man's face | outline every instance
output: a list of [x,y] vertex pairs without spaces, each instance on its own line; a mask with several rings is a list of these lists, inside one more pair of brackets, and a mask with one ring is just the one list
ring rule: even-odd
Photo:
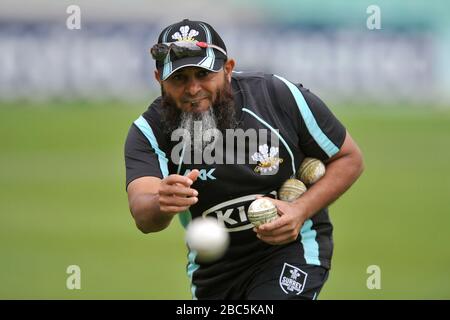
[[198,113],[206,111],[212,106],[217,99],[217,93],[221,91],[226,84],[227,78],[224,73],[223,69],[218,72],[212,72],[202,68],[196,67],[186,67],[177,71],[166,80],[161,83],[164,94],[169,96],[179,110],[183,112],[191,112]]
[[164,123],[164,130],[169,133],[178,128],[184,128],[192,132],[193,122],[198,121],[202,121],[204,129],[212,128],[216,128],[222,131],[229,128],[234,128],[236,124],[234,104],[231,82],[231,74],[235,64],[234,60],[230,59],[224,65],[223,69],[218,72],[210,72],[204,69],[196,67],[188,67],[180,69],[165,81],[160,81],[158,71],[155,72],[155,78],[161,83],[162,97],[162,120]]

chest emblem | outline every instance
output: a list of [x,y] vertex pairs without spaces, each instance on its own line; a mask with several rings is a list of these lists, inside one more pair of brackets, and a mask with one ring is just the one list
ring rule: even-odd
[[252,159],[258,163],[254,170],[257,173],[264,175],[273,175],[277,173],[279,168],[279,165],[283,162],[282,158],[278,157],[279,149],[278,147],[268,147],[267,144],[258,146],[258,151],[260,152],[256,152],[252,155]]

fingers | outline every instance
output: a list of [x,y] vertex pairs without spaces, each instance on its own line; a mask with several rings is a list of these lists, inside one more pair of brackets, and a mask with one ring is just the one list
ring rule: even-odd
[[190,206],[195,205],[198,201],[198,191],[190,187],[197,178],[198,176],[198,170],[194,170],[195,172],[191,176],[171,175],[162,180],[159,190],[159,204],[161,212],[176,213],[188,210]]
[[[162,180],[159,192],[160,196],[164,195],[184,197],[196,197],[199,193],[194,189],[189,187],[193,184],[193,180],[188,177],[183,176],[174,174],[169,176]],[[197,169],[193,171],[198,171]]]
[[258,238],[263,241],[269,244],[276,245],[284,244],[289,243],[296,240],[299,233],[299,229],[294,221],[287,216],[282,216],[277,219],[271,222],[267,223],[255,228],[254,229]]
[[273,221],[266,223],[262,225],[257,228],[259,234],[260,233],[269,234],[273,232],[278,229],[283,228],[283,226],[290,227],[290,221],[288,217],[284,215],[283,215]]
[[260,228],[263,226],[257,227],[255,227],[254,230],[258,235],[267,236],[274,236],[282,234],[289,231],[293,229],[291,225],[287,224],[284,224],[278,228],[271,230],[267,230]]
[[292,230],[276,235],[263,235],[257,234],[257,236],[260,240],[272,245],[280,245],[289,243],[295,241],[298,237],[298,233],[297,233]]
[[189,187],[193,184],[193,180],[187,176],[183,176],[175,174],[171,175],[169,175],[169,176],[162,180],[162,184],[171,185],[178,183],[184,185],[185,187]]
[[160,196],[164,195],[168,196],[187,197],[194,197],[198,196],[198,191],[192,188],[186,187],[180,184],[170,185],[162,184],[160,188],[159,193]]
[[162,212],[171,213],[178,213],[189,209],[189,207],[197,203],[199,198],[195,197],[182,197],[171,195],[160,195],[159,198],[159,205],[160,209]]
[[168,196],[160,196],[159,199],[160,206],[189,206],[193,205],[198,202],[198,198],[196,197],[188,197]]
[[169,213],[173,214],[180,213],[189,209],[189,206],[180,207],[178,206],[161,206],[160,208],[161,212]]

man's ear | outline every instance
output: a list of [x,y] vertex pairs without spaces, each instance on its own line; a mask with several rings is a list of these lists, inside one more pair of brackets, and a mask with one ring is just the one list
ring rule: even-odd
[[160,74],[159,70],[155,70],[154,73],[155,80],[159,82],[161,85],[161,81]]
[[224,66],[224,70],[228,81],[231,81],[232,72],[234,68],[235,64],[235,60],[233,59],[229,59],[225,62]]

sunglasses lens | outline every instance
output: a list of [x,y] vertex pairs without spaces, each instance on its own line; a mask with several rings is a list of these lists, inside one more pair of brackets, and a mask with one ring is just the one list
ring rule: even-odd
[[151,54],[153,58],[154,59],[158,61],[160,60],[164,60],[164,59],[169,51],[169,47],[167,45],[163,44],[155,44],[151,49]]
[[195,43],[191,42],[180,42],[178,43],[174,43],[171,45],[171,49],[178,58],[189,56],[197,56],[201,55],[202,52],[200,47],[198,47]]
[[154,45],[151,49],[151,54],[153,58],[158,61],[161,61],[165,59],[167,55],[171,52],[178,58],[199,56],[203,55],[202,49],[205,49],[193,42],[183,41],[178,42],[174,42],[169,45],[162,43]]

